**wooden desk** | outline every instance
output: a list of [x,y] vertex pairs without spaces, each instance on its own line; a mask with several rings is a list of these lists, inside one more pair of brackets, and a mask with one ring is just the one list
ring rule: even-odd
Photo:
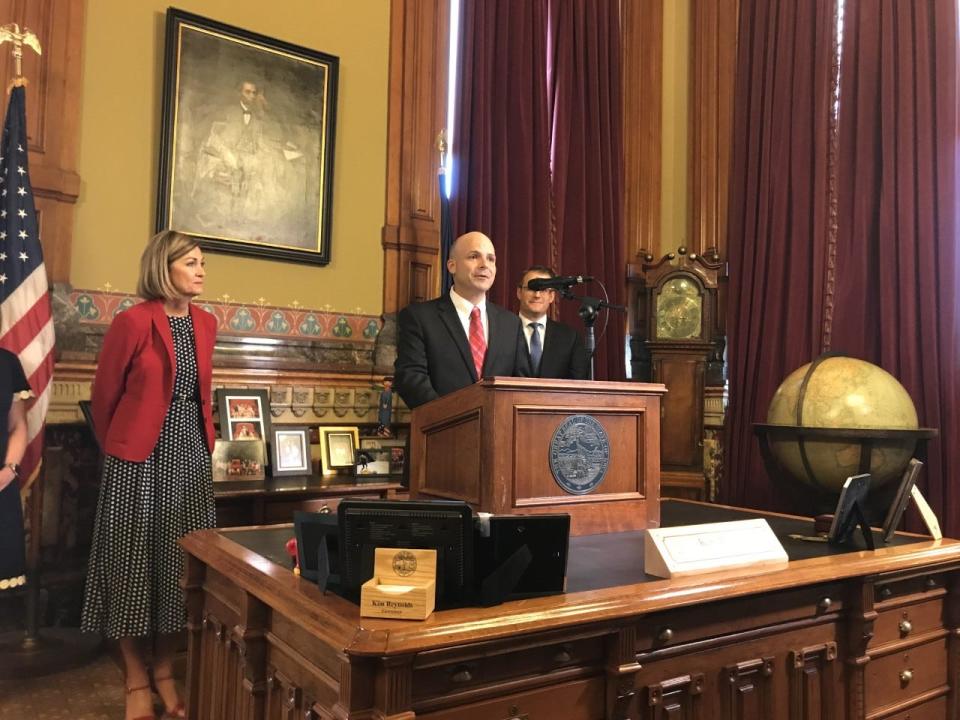
[[[286,563],[281,544],[292,534],[289,528],[205,531],[184,539],[189,620],[188,697],[193,720],[233,718],[369,718],[451,720],[654,718],[753,718],[760,720],[822,718],[924,720],[957,717],[955,685],[960,662],[958,589],[960,542],[898,537],[897,544],[877,550],[833,554],[827,546],[788,538],[791,533],[810,533],[811,521],[767,515],[792,559],[787,569],[757,573],[735,571],[669,581],[645,576],[642,567],[642,532],[577,537],[571,541],[568,594],[513,602],[496,607],[442,611],[423,622],[360,619],[355,605],[299,579],[274,560]],[[680,501],[663,501],[662,516],[665,526],[750,517],[756,514]]]
[[398,492],[405,492],[397,478],[388,477],[372,478],[297,476],[268,478],[263,481],[221,481],[214,483],[214,492],[218,527],[265,525],[291,522],[295,510],[319,511],[324,507],[335,512],[340,499],[345,497],[362,498],[395,499]]

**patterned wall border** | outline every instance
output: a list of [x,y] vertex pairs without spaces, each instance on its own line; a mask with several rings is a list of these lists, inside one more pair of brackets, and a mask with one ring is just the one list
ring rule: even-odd
[[[218,318],[218,332],[229,335],[265,336],[281,338],[330,339],[349,342],[374,343],[381,327],[379,316],[344,313],[333,311],[228,302],[199,301],[198,305]],[[78,313],[81,324],[108,326],[116,314],[141,301],[135,296],[123,293],[83,290],[71,290],[68,295],[70,304]]]

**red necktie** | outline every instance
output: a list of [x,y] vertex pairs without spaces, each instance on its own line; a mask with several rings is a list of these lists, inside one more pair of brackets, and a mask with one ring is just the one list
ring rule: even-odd
[[471,350],[478,379],[482,378],[482,372],[486,350],[486,342],[480,316],[480,307],[474,306],[470,314],[469,338]]

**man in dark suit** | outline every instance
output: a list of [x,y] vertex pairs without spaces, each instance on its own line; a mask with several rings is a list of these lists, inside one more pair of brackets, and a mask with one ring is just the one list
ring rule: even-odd
[[529,280],[555,277],[554,270],[542,265],[533,265],[525,271],[517,290],[517,297],[519,301],[519,316],[522,324],[533,376],[547,378],[587,379],[589,362],[583,342],[574,328],[549,318],[547,314],[556,294],[553,289],[535,291],[528,289]]
[[530,376],[529,363],[518,318],[509,311],[486,301],[486,294],[496,278],[496,258],[492,241],[481,232],[470,232],[457,238],[451,249],[447,267],[453,278],[451,293],[431,301],[409,305],[399,313],[398,355],[395,363],[394,384],[405,403],[412,408],[471,384],[486,376]]

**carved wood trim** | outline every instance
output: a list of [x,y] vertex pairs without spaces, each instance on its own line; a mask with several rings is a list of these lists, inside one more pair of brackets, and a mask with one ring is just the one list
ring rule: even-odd
[[631,709],[635,707],[636,683],[636,676],[642,668],[636,657],[637,633],[636,625],[622,628],[617,632],[604,638],[605,646],[607,683],[606,716],[615,720],[620,720],[631,717]]
[[412,301],[428,299],[436,295],[439,279],[439,204],[438,179],[439,154],[435,146],[436,137],[446,121],[449,2],[445,0],[392,0],[387,163],[387,197],[382,239],[384,251],[384,284],[383,313],[393,313]]
[[774,708],[773,679],[774,657],[761,657],[726,666],[722,671],[728,686],[722,697],[725,712],[724,717],[732,720],[736,718],[775,718]]
[[[48,277],[51,282],[69,281],[74,208],[81,187],[76,162],[79,140],[82,52],[85,3],[78,0],[0,0],[0,17],[3,22],[16,22],[33,30],[40,40],[43,56],[38,56],[30,50],[24,51],[23,72],[29,83],[26,88],[28,145],[31,182],[34,190]],[[13,77],[14,69],[11,54],[6,49],[0,55],[0,77],[5,88]]]
[[865,667],[870,660],[867,649],[874,632],[874,624],[878,614],[874,607],[874,594],[875,586],[873,580],[868,580],[853,588],[850,594],[851,600],[846,609],[846,650],[844,656],[846,667],[847,697],[847,717],[854,718],[864,717],[866,712]]
[[646,254],[657,251],[660,245],[661,162],[662,124],[663,16],[663,0],[649,2],[627,2],[622,4],[622,43],[624,174],[624,234],[628,258],[642,259]]
[[949,695],[947,701],[948,708],[947,717],[956,719],[960,714],[960,694],[957,690],[960,685],[960,575],[955,573],[950,575],[947,584],[947,597],[944,602],[946,610],[946,626],[949,632],[947,644],[948,649],[947,660],[947,683],[952,690]]
[[704,673],[692,673],[647,686],[646,691],[648,707],[652,709],[647,717],[651,720],[667,720],[671,718],[684,718],[688,720],[694,720],[701,717],[701,699],[704,686]]
[[790,652],[790,720],[812,720],[819,719],[828,720],[837,716],[837,709],[834,704],[835,690],[835,675],[832,665],[837,656],[837,645],[833,641],[824,644]]
[[[193,556],[186,554],[182,586],[185,593],[187,617],[187,667],[201,667],[203,639],[202,635],[204,627],[203,614],[203,584],[206,574],[206,565]],[[200,687],[188,674],[187,678],[185,704],[192,710],[199,708],[200,696]]]
[[732,136],[734,90],[739,0],[694,0],[691,5],[691,25],[690,180],[690,248],[699,254],[711,248],[716,248],[721,258],[727,255],[727,207]]

